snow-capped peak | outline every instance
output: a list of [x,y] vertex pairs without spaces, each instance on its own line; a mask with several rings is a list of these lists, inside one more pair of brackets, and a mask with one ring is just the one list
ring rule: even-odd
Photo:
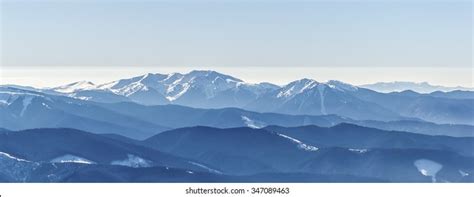
[[220,73],[215,71],[209,70],[194,70],[185,75],[192,77],[204,77],[211,80],[215,80],[220,78],[223,79],[228,82],[232,81],[237,82],[243,82],[242,80],[235,78],[231,76]]
[[[179,98],[191,90],[203,91],[203,92],[207,98],[211,98],[218,94],[218,93],[229,89],[238,87],[239,83],[243,83],[243,81],[239,79],[226,75],[213,71],[194,70],[186,74],[182,74],[176,73],[171,76],[167,77],[167,83],[166,92],[163,93],[169,101],[173,101]],[[173,79],[174,81],[169,80]]]
[[139,82],[149,85],[155,83],[157,83],[167,78],[169,76],[167,75],[160,74],[156,73],[157,74],[150,73],[146,73],[148,74],[143,75]]
[[160,83],[169,76],[168,75],[148,73],[147,74],[131,78],[125,79],[120,80],[107,83],[98,86],[97,85],[98,89],[107,90],[119,95],[128,96],[140,91],[147,91],[151,89],[162,89]]
[[330,88],[336,89],[342,91],[357,91],[358,89],[357,87],[350,84],[335,80],[331,80],[326,83]]
[[283,97],[291,97],[297,94],[303,93],[306,90],[311,89],[315,87],[320,83],[316,81],[311,79],[303,78],[303,79],[292,82],[282,88],[282,89],[278,94],[277,96],[278,98]]
[[139,91],[147,91],[152,90],[161,94],[169,101],[173,101],[179,98],[185,94],[191,89],[198,89],[204,92],[209,99],[219,92],[232,88],[237,87],[239,83],[243,83],[243,81],[234,77],[208,70],[195,70],[185,74],[177,73],[166,74],[150,73],[140,76],[127,79],[124,79],[98,86],[99,89],[108,90],[116,94],[126,96],[128,97]]

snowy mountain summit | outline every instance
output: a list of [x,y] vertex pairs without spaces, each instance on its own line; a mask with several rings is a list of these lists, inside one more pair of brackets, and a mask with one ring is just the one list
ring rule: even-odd
[[214,71],[208,70],[195,70],[185,74],[177,73],[166,74],[150,73],[144,75],[97,85],[87,81],[81,81],[49,89],[57,93],[80,99],[102,102],[115,102],[130,101],[148,105],[171,104],[177,104],[195,107],[208,107],[212,108],[227,107],[244,107],[253,101],[268,94],[276,93],[276,98],[291,98],[297,95],[316,88],[319,92],[323,92],[325,88],[329,88],[336,89],[340,91],[357,90],[357,87],[337,81],[329,81],[327,84],[318,82],[312,79],[306,78],[292,82],[282,87],[266,82],[257,84],[247,83],[240,79]]
[[[177,73],[166,74],[150,73],[144,75],[131,78],[118,80],[103,84],[96,85],[90,82],[83,81],[69,84],[50,89],[52,91],[64,94],[71,97],[102,102],[110,102],[131,101],[147,105],[172,104],[178,104],[199,107],[239,107],[247,103],[250,99],[254,99],[265,92],[279,88],[278,86],[267,83],[255,84],[247,83],[234,77],[213,71],[207,70],[196,70],[185,74]],[[232,98],[231,103],[226,100]]]

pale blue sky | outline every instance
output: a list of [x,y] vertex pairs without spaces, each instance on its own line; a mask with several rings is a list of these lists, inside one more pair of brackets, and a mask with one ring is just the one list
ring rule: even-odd
[[[394,80],[428,81],[436,84],[472,86],[472,5],[470,1],[393,1],[389,2],[373,1],[200,1],[127,1],[114,2],[103,0],[98,2],[60,1],[14,1],[8,0],[1,3],[1,67],[2,83],[17,83],[40,86],[48,86],[83,79],[100,82],[143,72],[178,71],[194,69],[213,69],[231,74],[238,74],[240,78],[254,82],[265,81],[284,83],[302,76],[323,80],[333,78],[357,84]],[[91,73],[103,72],[100,77],[84,74]],[[380,70],[379,74],[371,75],[370,70]],[[293,67],[303,68],[297,71],[287,72]],[[351,76],[348,71],[356,73],[364,76]],[[405,74],[416,70],[416,74]],[[244,73],[239,67],[246,67]]]

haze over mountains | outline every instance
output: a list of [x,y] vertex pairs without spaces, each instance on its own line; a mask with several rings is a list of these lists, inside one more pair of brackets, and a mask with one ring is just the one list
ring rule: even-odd
[[474,88],[460,87],[462,86],[452,87],[448,87],[436,85],[432,85],[426,82],[417,83],[413,82],[409,82],[398,81],[394,82],[377,82],[379,83],[361,85],[360,88],[361,87],[374,90],[380,92],[386,93],[393,92],[399,92],[403,91],[410,90],[421,93],[430,93],[440,91],[440,92],[459,91],[474,91]]
[[[474,92],[462,90],[446,92],[419,93],[411,90],[384,93],[338,81],[319,82],[312,79],[300,79],[282,86],[266,83],[247,83],[234,77],[213,71],[193,71],[188,73],[149,74],[102,84],[82,81],[51,88],[38,88],[13,85],[0,85],[0,181],[15,182],[78,182],[82,181],[141,182],[231,181],[304,182],[432,182],[472,182],[474,170]],[[444,167],[427,174],[434,164]],[[157,173],[152,176],[146,174],[151,172]]]

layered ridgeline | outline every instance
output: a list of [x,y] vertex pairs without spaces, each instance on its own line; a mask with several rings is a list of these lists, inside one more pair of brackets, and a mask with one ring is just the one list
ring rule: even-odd
[[472,149],[474,138],[459,138],[384,131],[347,124],[343,124],[328,128],[311,126],[301,127],[270,127],[259,129],[253,129],[248,127],[224,129],[208,127],[190,127],[167,131],[144,140],[139,141],[116,135],[99,135],[71,129],[41,129],[18,131],[3,130],[0,134],[0,182],[7,182],[474,182],[474,160]]
[[374,90],[380,92],[388,93],[391,92],[399,92],[409,90],[415,91],[421,93],[446,92],[454,91],[463,92],[470,91],[474,91],[474,88],[468,88],[459,86],[455,87],[449,87],[436,85],[432,85],[426,82],[417,83],[411,82],[395,81],[397,82],[380,82],[372,84],[361,85],[361,88],[362,87]]
[[439,124],[418,120],[406,120],[406,119],[390,121],[364,120],[357,120],[337,115],[295,115],[271,113],[263,113],[244,110],[237,108],[207,109],[201,109],[175,105],[159,105],[153,106],[143,105],[131,102],[107,103],[94,102],[69,97],[7,87],[2,87],[0,91],[0,96],[3,100],[0,106],[0,127],[11,130],[18,130],[40,128],[73,128],[99,134],[117,134],[136,139],[143,139],[170,129],[197,126],[206,126],[220,128],[244,127],[259,128],[274,125],[289,127],[309,125],[315,125],[323,127],[328,127],[343,123],[349,123],[386,130],[396,130],[431,135],[442,135],[458,137],[474,137],[474,125]]
[[[212,71],[193,71],[185,74],[176,73],[170,74],[150,74],[97,85],[87,81],[73,83],[53,88],[39,89],[29,87],[9,86],[2,86],[2,88],[16,88],[53,95],[60,95],[83,100],[104,103],[133,102],[144,105],[156,105],[173,104],[197,108],[221,108],[234,107],[257,112],[268,112],[295,115],[336,115],[357,120],[374,120],[387,121],[410,120],[420,120],[443,124],[474,124],[474,92],[469,91],[435,92],[428,94],[423,94],[412,91],[382,93],[337,81],[330,81],[323,83],[310,79],[301,79],[282,86],[267,83],[251,84],[234,77]],[[2,96],[4,104],[8,102],[6,97]]]

